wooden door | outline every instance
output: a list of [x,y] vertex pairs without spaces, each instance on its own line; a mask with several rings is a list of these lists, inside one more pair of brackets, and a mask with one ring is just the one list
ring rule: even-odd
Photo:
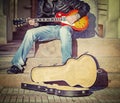
[[[16,14],[17,18],[21,18],[34,17],[36,16],[37,8],[37,0],[17,0],[17,10]],[[16,27],[16,30],[17,31],[13,32],[13,40],[22,40],[23,39],[25,34],[28,29],[33,28],[29,25],[23,25],[25,26]]]

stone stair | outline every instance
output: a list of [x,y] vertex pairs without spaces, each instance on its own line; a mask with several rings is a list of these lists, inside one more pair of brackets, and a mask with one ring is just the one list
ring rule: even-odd
[[[120,87],[120,48],[120,39],[106,39],[100,38],[94,37],[96,38],[82,39],[77,39],[77,44],[74,45],[73,51],[78,51],[73,53],[78,57],[82,54],[86,53],[93,55],[96,59],[98,63],[100,68],[102,68],[107,72],[108,78],[108,87]],[[26,68],[24,73],[22,74],[9,74],[11,75],[6,74],[6,72],[7,68],[11,65],[10,62],[12,58],[12,56],[0,56],[0,84],[1,86],[10,87],[20,87],[21,82],[31,82],[30,72],[32,68],[39,65],[42,66],[48,66],[57,65],[61,65],[61,58],[60,45],[60,41],[56,40],[55,41],[47,42],[38,44],[37,47],[38,49],[34,57],[32,57],[28,58]],[[76,45],[77,47],[77,48],[75,47]]]

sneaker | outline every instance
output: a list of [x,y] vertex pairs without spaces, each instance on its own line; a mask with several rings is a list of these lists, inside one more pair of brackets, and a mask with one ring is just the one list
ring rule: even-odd
[[18,66],[12,65],[14,66],[10,66],[12,67],[8,70],[7,71],[8,74],[14,74],[23,73],[24,69],[24,67],[22,70],[17,67]]

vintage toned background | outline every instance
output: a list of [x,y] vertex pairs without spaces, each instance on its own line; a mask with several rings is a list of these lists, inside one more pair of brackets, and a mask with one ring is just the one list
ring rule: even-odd
[[[73,47],[73,56],[78,57],[82,54],[86,53],[86,52],[92,55],[97,59],[101,69],[102,67],[108,74],[109,83],[109,87],[120,87],[120,81],[119,83],[120,77],[120,0],[84,0],[89,3],[91,7],[91,13],[95,16],[96,20],[95,22],[96,26],[95,31],[96,29],[96,35],[90,38],[78,38],[74,40]],[[30,28],[28,25],[21,27],[16,28],[13,24],[12,20],[15,18],[26,17],[35,17],[37,5],[37,1],[35,0],[0,0],[0,52],[0,66],[1,70],[0,79],[0,85],[7,85],[12,86],[17,85],[18,87],[21,80],[16,83],[11,82],[11,84],[3,81],[2,78],[6,77],[6,81],[8,81],[9,76],[7,77],[5,73],[5,70],[11,65],[10,62],[15,52],[19,46],[24,36],[25,31],[29,28]],[[35,43],[28,56],[29,56],[27,63],[26,69],[25,71],[26,73],[24,77],[26,78],[30,71],[34,66],[43,65],[52,65],[61,64],[60,40],[55,40],[55,41],[40,43]],[[28,80],[30,79],[25,79]]]

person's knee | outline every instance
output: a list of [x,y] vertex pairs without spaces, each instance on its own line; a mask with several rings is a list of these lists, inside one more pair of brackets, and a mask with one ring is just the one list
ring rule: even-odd
[[71,38],[73,30],[72,31],[71,27],[67,26],[63,26],[62,28],[61,26],[60,33],[61,39],[66,39],[64,38],[68,39],[66,38]]
[[34,33],[32,29],[31,29],[27,30],[27,31],[25,35],[26,38],[29,39],[34,39]]
[[73,30],[72,29],[70,26],[62,26],[60,30],[64,32],[71,32],[71,34]]
[[26,35],[28,35],[28,36],[33,34],[33,32],[30,28],[28,31],[27,29]]

